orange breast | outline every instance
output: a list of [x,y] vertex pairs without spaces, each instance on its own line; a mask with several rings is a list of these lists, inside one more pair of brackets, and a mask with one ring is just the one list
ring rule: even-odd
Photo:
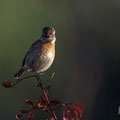
[[54,56],[55,52],[55,44],[51,43],[43,43],[41,48],[43,49],[41,51],[45,53],[51,52]]

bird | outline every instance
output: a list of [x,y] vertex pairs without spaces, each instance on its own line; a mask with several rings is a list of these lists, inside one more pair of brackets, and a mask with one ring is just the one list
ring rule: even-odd
[[21,68],[14,76],[15,79],[19,79],[22,74],[26,71],[31,71],[37,73],[43,72],[47,70],[52,64],[54,60],[55,56],[55,49],[56,35],[55,35],[56,33],[55,29],[52,27],[44,27],[42,31],[41,37],[36,41],[32,44],[26,53],[22,63],[22,67]]

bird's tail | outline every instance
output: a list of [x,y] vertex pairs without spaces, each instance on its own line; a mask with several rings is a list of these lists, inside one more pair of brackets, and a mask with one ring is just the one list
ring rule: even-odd
[[19,79],[19,78],[26,70],[23,68],[21,68],[14,76],[15,79]]

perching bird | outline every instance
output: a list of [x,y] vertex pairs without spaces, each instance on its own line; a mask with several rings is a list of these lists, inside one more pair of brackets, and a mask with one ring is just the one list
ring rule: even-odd
[[23,60],[22,67],[18,72],[14,75],[15,79],[19,79],[20,76],[26,71],[30,71],[37,72],[37,73],[45,71],[50,67],[53,62],[55,55],[55,40],[56,42],[55,29],[52,27],[46,27],[42,30],[42,34],[40,38],[41,39],[39,39],[34,43],[32,45],[27,52]]

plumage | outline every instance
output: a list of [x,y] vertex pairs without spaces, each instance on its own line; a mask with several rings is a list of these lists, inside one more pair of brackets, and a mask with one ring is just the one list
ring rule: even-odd
[[34,72],[42,72],[46,70],[50,67],[53,62],[55,55],[55,42],[56,38],[55,36],[55,32],[54,28],[48,27],[47,29],[47,27],[43,29],[43,32],[41,38],[31,45],[31,46],[25,56],[23,60],[22,67],[20,71],[18,71],[15,75],[15,77],[17,80],[24,71],[28,71],[30,70]]

